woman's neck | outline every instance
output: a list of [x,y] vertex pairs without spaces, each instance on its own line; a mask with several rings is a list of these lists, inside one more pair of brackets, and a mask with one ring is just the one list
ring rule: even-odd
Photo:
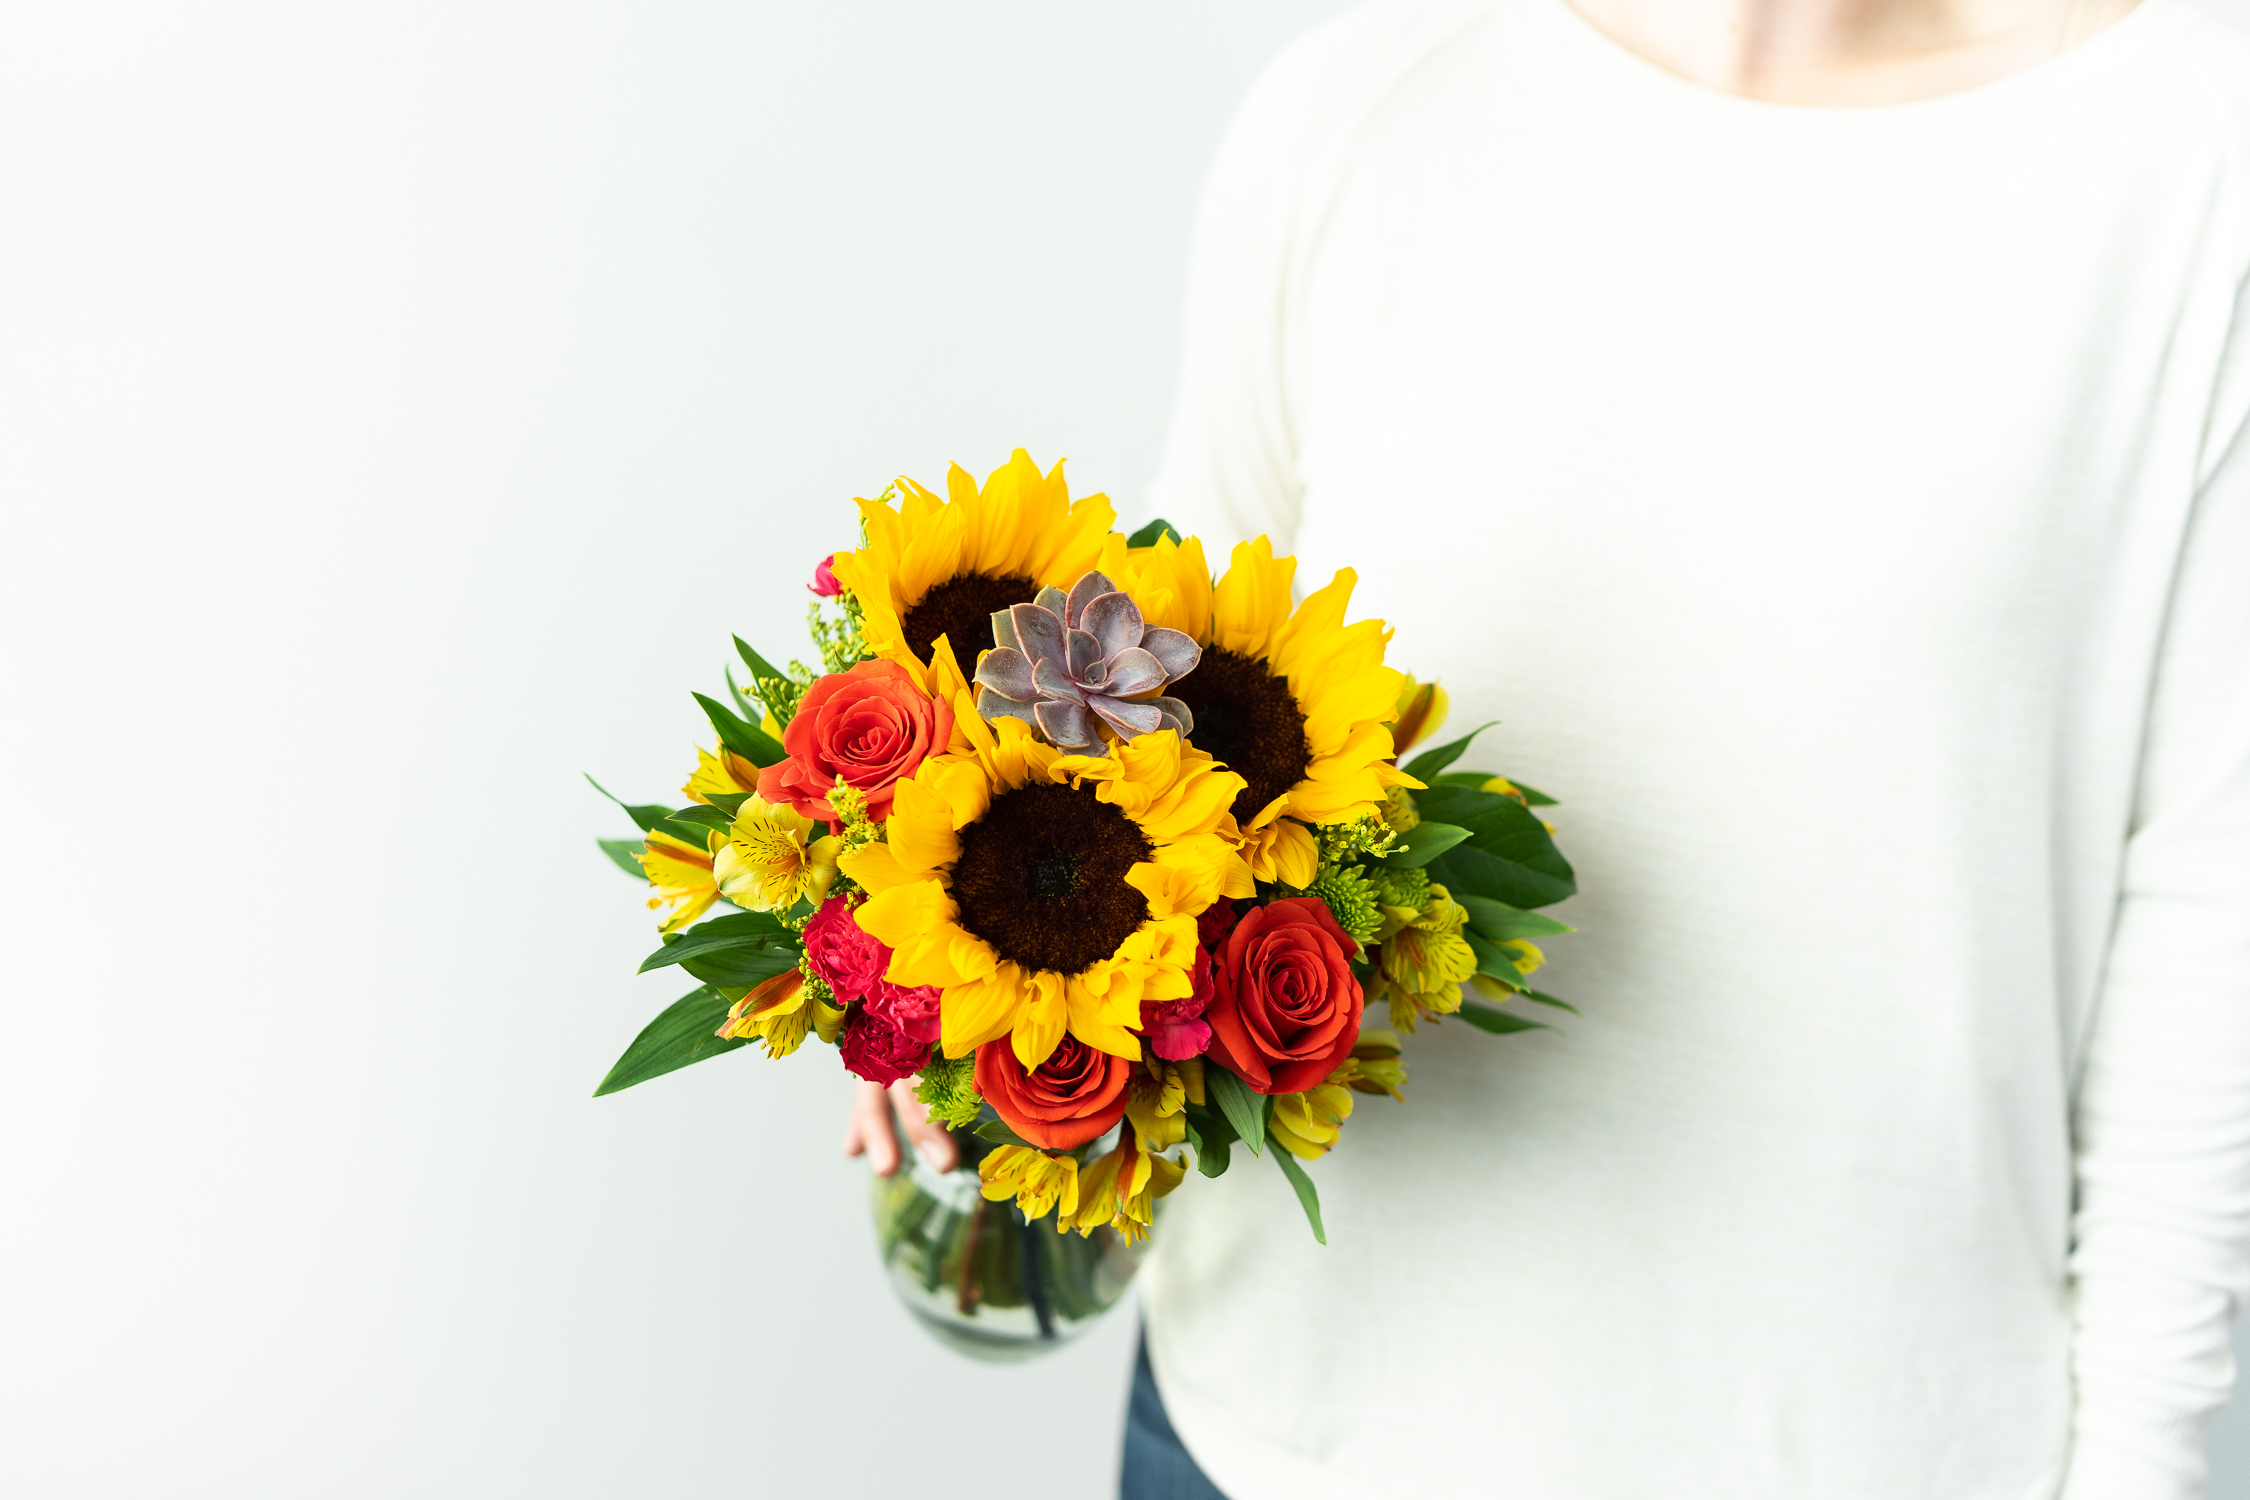
[[1971,89],[2038,66],[2132,10],[2138,0],[1571,0],[1588,20],[1630,51],[1679,76],[1719,91],[1767,102],[1804,106],[1861,107],[1908,102]]

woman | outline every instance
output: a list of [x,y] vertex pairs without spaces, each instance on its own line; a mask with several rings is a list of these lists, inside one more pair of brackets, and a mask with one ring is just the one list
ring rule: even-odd
[[1446,682],[1466,723],[1503,718],[1491,757],[1556,795],[1583,892],[1554,983],[1587,1011],[1563,1036],[1498,1041],[1448,1027],[1416,1040],[1408,1108],[1364,1114],[1321,1176],[1330,1245],[1311,1244],[1277,1174],[1237,1172],[1174,1201],[1146,1285],[1153,1373],[1128,1440],[1128,1496],[1770,1500],[2170,1500],[2202,1494],[2201,1426],[2229,1397],[2228,1327],[2250,1271],[2250,37],[2200,0],[2151,0],[2122,19],[2062,0],[1823,4],[1815,0],[1407,0],[1355,10],[1294,48],[1259,84],[1213,171],[1194,258],[1184,382],[1153,509],[1221,546],[1262,530],[1297,550],[1307,579],[1359,568],[1358,610],[1396,625],[1395,659]]

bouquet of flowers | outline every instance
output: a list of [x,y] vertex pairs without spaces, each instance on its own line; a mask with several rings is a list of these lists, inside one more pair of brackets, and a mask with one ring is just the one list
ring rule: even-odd
[[737,638],[747,684],[727,672],[728,701],[697,695],[717,736],[682,790],[689,806],[625,805],[644,837],[602,843],[617,864],[648,882],[663,941],[642,969],[677,966],[701,982],[638,1035],[596,1092],[609,1093],[757,1041],[776,1059],[817,1038],[856,1076],[885,1085],[911,1078],[931,1115],[978,1138],[981,1197],[1064,1231],[1145,1239],[1158,1201],[1195,1172],[1225,1173],[1235,1146],[1278,1163],[1325,1244],[1311,1163],[1335,1146],[1360,1094],[1404,1097],[1402,1035],[1451,1015],[1495,1034],[1537,1026],[1514,1001],[1569,1008],[1530,986],[1542,938],[1570,929],[1536,910],[1573,894],[1573,875],[1535,809],[1553,800],[1506,777],[1453,769],[1475,734],[1397,761],[1444,720],[1446,694],[1386,665],[1382,622],[1347,622],[1352,570],[1295,602],[1295,561],[1253,540],[1215,577],[1200,542],[1158,522],[1124,536],[1104,496],[1070,499],[1060,465],[1043,474],[1021,449],[981,486],[955,466],[943,497],[908,480],[858,505],[861,541],[814,570],[811,633],[824,669],[774,666]]

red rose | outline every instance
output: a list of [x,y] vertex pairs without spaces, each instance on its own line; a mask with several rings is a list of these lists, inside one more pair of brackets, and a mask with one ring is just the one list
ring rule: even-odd
[[769,804],[790,806],[802,816],[833,820],[837,814],[824,798],[839,781],[861,791],[869,817],[880,820],[890,814],[896,782],[913,774],[927,756],[944,750],[954,726],[951,706],[924,695],[904,668],[883,659],[859,662],[847,672],[825,676],[813,683],[782,736],[787,759],[759,771],[758,795]]
[[1205,1017],[1213,1029],[1210,1054],[1262,1094],[1300,1093],[1324,1081],[1354,1047],[1364,1006],[1363,989],[1348,964],[1357,947],[1321,900],[1301,896],[1279,901],[1244,914],[1217,956],[1215,996]]
[[1039,1068],[1027,1072],[1015,1055],[1010,1040],[1005,1037],[978,1047],[974,1075],[979,1092],[1019,1138],[1054,1151],[1075,1148],[1105,1133],[1124,1115],[1131,1064],[1127,1060],[1089,1047],[1067,1034]]
[[863,1005],[852,1008],[837,1041],[846,1070],[861,1078],[886,1087],[918,1072],[929,1057],[929,1045],[895,1029],[882,1017]]

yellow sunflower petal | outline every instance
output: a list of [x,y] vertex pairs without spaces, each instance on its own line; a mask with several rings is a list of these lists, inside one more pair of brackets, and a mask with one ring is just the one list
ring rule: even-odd
[[1239,655],[1261,657],[1267,654],[1275,632],[1290,614],[1292,585],[1296,566],[1294,557],[1274,558],[1269,538],[1262,536],[1234,547],[1226,575],[1215,585],[1212,595],[1212,645]]

